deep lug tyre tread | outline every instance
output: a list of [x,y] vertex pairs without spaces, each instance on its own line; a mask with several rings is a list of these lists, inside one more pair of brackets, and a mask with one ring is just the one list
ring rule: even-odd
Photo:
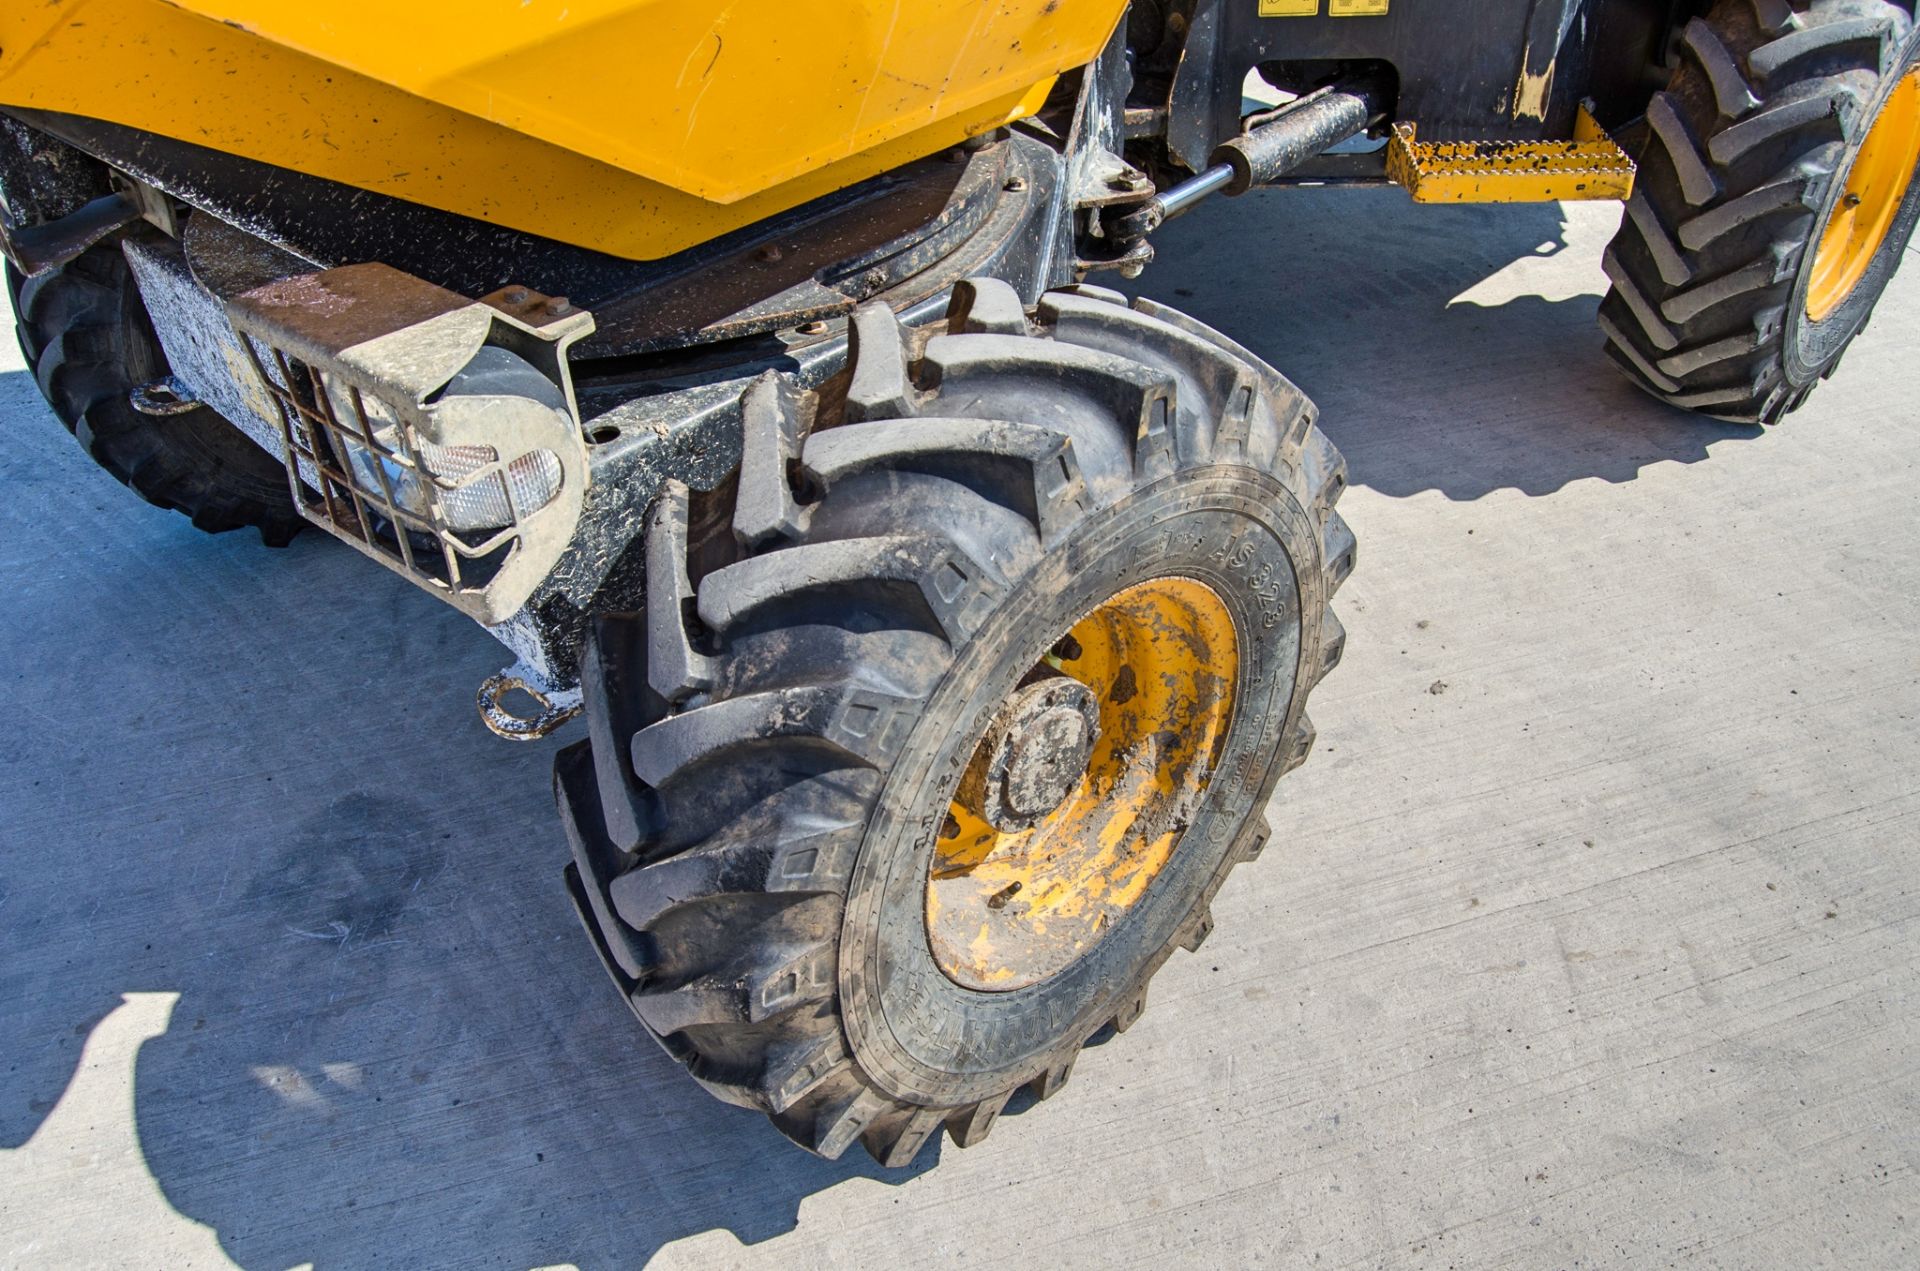
[[[1664,401],[1729,421],[1772,424],[1800,404],[1820,376],[1831,372],[1844,343],[1809,373],[1791,370],[1787,352],[1796,282],[1811,263],[1819,217],[1868,123],[1876,92],[1901,65],[1913,25],[1907,9],[1886,0],[1720,0],[1704,16],[1689,20],[1678,43],[1680,63],[1668,88],[1652,98],[1638,184],[1604,264],[1612,285],[1598,317],[1611,354],[1632,381]],[[1897,257],[1904,244],[1890,240],[1880,249]],[[1856,333],[1865,309],[1849,319]]]
[[[601,617],[584,651],[589,739],[562,754],[555,780],[576,852],[569,884],[589,893],[585,916],[635,1014],[694,1077],[720,1098],[761,1111],[802,1148],[833,1158],[858,1141],[886,1166],[905,1166],[942,1128],[961,1147],[983,1139],[1016,1089],[943,1107],[894,1099],[864,1073],[842,1029],[835,970],[845,898],[883,779],[927,696],[989,613],[1088,517],[1183,469],[1249,465],[1281,482],[1312,521],[1304,566],[1322,571],[1328,597],[1353,567],[1353,536],[1331,506],[1345,487],[1345,467],[1298,390],[1243,349],[1174,311],[1087,286],[1050,293],[1030,319],[1006,284],[978,279],[959,286],[945,333],[913,338],[882,305],[856,314],[845,412],[817,419],[818,402],[762,382],[743,399],[746,447],[731,526],[739,550],[696,577],[685,488],[670,487],[648,520],[649,603],[645,614]],[[1130,1028],[1144,1008],[1148,980],[1177,945],[1196,949],[1211,929],[1210,891],[1114,999],[1111,1027]],[[1064,1087],[1084,1037],[1065,1037],[1024,1086],[1042,1100]],[[1315,680],[1337,663],[1346,633],[1321,601],[1314,622]],[[1228,859],[1251,860],[1269,837],[1254,805]],[[1313,732],[1302,714],[1273,776],[1305,760]]]

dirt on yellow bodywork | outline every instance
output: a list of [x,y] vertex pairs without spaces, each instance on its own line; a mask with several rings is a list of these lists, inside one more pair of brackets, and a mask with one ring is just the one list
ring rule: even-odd
[[998,830],[966,795],[967,779],[953,803],[926,889],[927,924],[935,957],[946,976],[967,987],[988,991],[1019,989],[1055,974],[1083,955],[1142,899],[1165,866],[1212,777],[1231,719],[1238,662],[1236,633],[1226,606],[1209,587],[1192,579],[1173,577],[1144,582],[1118,593],[1077,623],[1046,660],[1047,667],[1088,686],[1098,704],[1099,730],[1083,775],[1052,812],[1029,829]]

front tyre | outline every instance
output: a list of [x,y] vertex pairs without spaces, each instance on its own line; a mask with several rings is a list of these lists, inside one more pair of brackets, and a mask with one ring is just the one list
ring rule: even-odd
[[745,453],[736,485],[715,499],[671,487],[649,517],[647,613],[600,618],[582,672],[591,738],[559,756],[555,781],[576,854],[569,879],[596,942],[646,1028],[716,1095],[763,1111],[801,1147],[835,1158],[857,1139],[886,1165],[905,1165],[943,1125],[963,1147],[981,1138],[1015,1090],[1058,1091],[1088,1037],[1139,1017],[1150,977],[1177,946],[1195,948],[1210,929],[1209,903],[1232,866],[1257,854],[1269,835],[1261,813],[1276,781],[1311,749],[1306,694],[1339,659],[1344,636],[1327,603],[1353,565],[1353,539],[1333,509],[1345,474],[1301,393],[1246,351],[1173,311],[1089,287],[1048,294],[1030,321],[1005,283],[961,283],[944,334],[908,334],[882,305],[857,313],[845,396],[797,397],[769,375],[745,397]]

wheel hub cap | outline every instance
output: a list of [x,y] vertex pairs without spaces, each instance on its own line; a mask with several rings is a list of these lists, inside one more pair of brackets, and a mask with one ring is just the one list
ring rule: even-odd
[[960,798],[980,811],[982,819],[999,831],[1028,830],[1057,807],[1082,780],[1099,731],[1099,710],[1091,689],[1079,681],[1057,674],[1019,689],[992,725],[964,780]]

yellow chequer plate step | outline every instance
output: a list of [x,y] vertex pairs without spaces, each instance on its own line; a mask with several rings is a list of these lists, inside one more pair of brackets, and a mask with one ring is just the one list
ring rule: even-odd
[[1565,200],[1625,200],[1632,192],[1636,163],[1582,110],[1574,140],[1533,142],[1478,141],[1420,142],[1414,124],[1396,124],[1389,142],[1387,169],[1390,179],[1406,188],[1417,203],[1538,202]]

